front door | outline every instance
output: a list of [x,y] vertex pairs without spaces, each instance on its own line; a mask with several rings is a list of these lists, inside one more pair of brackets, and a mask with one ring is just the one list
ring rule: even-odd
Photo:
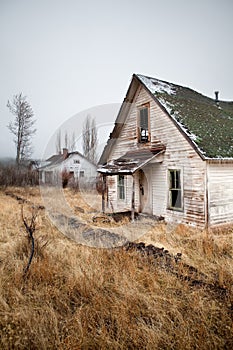
[[148,212],[148,207],[147,209],[148,203],[148,182],[147,177],[144,171],[140,169],[139,172],[139,194],[140,208],[140,212]]

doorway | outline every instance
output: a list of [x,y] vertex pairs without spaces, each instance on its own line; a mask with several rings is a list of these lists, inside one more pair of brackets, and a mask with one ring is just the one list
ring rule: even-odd
[[139,171],[139,208],[139,212],[148,212],[148,182],[147,177],[145,173],[141,168]]

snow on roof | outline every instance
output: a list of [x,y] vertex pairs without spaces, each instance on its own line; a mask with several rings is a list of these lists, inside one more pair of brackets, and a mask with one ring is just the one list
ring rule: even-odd
[[170,116],[194,144],[199,153],[206,158],[224,158],[231,159],[233,156],[233,102],[219,101],[216,103],[215,98],[213,99],[203,95],[189,88],[178,85],[142,75],[135,75],[142,83],[160,103],[163,106]]
[[151,78],[141,75],[137,75],[139,78],[147,87],[153,94],[158,93],[164,93],[171,94],[169,95],[175,94],[175,90],[172,84],[170,83],[153,78]]

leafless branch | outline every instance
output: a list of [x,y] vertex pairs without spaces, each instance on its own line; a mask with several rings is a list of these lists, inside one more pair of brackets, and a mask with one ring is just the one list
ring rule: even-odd
[[21,208],[21,215],[23,223],[28,234],[29,238],[31,242],[31,253],[26,267],[24,270],[24,272],[25,276],[28,271],[32,261],[34,254],[35,249],[35,245],[34,236],[33,235],[36,229],[36,220],[38,212],[38,211],[39,210],[34,208],[30,219],[29,219],[24,216],[23,209],[23,205]]

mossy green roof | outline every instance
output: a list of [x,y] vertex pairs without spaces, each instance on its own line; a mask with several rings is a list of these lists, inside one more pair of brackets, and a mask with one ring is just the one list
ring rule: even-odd
[[189,88],[180,86],[175,84],[148,77],[141,75],[136,75],[140,80],[162,105],[166,109],[169,114],[188,136],[201,154],[207,158],[233,158],[233,102],[219,101],[217,104],[215,100],[201,94]]

